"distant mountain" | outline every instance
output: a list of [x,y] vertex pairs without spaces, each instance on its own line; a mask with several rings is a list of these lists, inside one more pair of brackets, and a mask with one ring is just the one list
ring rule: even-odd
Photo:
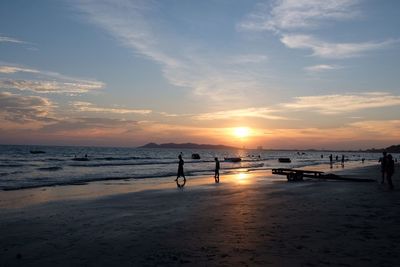
[[138,148],[165,148],[184,149],[239,149],[231,146],[219,145],[204,144],[186,143],[181,144],[171,143],[157,144],[155,143],[149,143],[145,145]]
[[367,152],[381,152],[385,151],[389,153],[400,153],[400,144],[398,145],[393,145],[386,148],[376,149],[372,148],[374,149],[368,149]]

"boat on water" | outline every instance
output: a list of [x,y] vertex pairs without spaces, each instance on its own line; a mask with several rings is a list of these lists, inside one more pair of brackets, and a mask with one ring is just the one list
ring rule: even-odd
[[228,162],[240,162],[242,159],[239,157],[225,157],[224,160]]
[[76,158],[72,158],[72,160],[77,161],[89,161],[89,158],[85,157],[74,157]]
[[86,153],[84,157],[77,157],[76,154],[74,158],[72,158],[72,160],[77,161],[89,161],[88,155]]
[[278,158],[278,161],[281,163],[291,163],[291,159],[289,158]]
[[39,150],[30,150],[30,153],[33,154],[43,154],[47,152],[40,150]]
[[199,154],[197,153],[193,153],[191,157],[193,159],[200,159],[201,158]]

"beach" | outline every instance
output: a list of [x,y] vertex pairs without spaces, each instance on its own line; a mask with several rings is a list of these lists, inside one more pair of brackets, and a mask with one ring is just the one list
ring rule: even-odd
[[[399,263],[400,219],[400,195],[398,190],[391,191],[378,183],[307,180],[303,182],[289,183],[282,177],[271,176],[270,170],[256,173],[237,173],[221,177],[221,183],[215,184],[210,176],[190,180],[184,189],[177,189],[172,180],[157,188],[147,188],[131,192],[126,189],[128,182],[80,185],[37,189],[24,189],[25,198],[43,192],[62,189],[71,192],[60,197],[49,197],[42,201],[24,201],[20,192],[19,201],[25,203],[18,206],[6,202],[3,195],[0,224],[1,262],[2,266],[108,266],[112,265],[137,266],[263,266],[395,266]],[[351,176],[379,178],[379,165],[339,170],[338,174]],[[98,192],[86,197],[71,193],[85,186],[87,191]],[[394,186],[399,184],[398,174],[394,174]],[[106,192],[108,187],[112,193],[97,193]]]

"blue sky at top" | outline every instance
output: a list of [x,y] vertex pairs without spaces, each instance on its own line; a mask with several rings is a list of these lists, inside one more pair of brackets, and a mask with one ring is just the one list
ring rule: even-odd
[[[56,144],[135,145],[148,141],[189,141],[231,143],[236,141],[223,139],[231,128],[242,126],[252,127],[252,138],[247,141],[249,146],[259,144],[269,147],[310,147],[316,138],[321,140],[317,147],[345,147],[351,142],[356,148],[390,144],[398,139],[400,97],[399,93],[400,23],[397,12],[400,7],[399,1],[347,0],[334,0],[208,1],[138,1],[134,0],[102,1],[5,1],[0,2],[0,100],[3,104],[0,114],[3,121],[2,143],[25,142],[26,132],[35,131],[31,142]],[[117,134],[121,136],[120,141],[112,138]],[[326,138],[326,132],[335,134]],[[37,103],[45,103],[40,108]]]

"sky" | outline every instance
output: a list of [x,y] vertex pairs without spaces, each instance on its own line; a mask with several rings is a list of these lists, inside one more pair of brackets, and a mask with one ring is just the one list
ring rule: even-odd
[[400,143],[400,19],[398,15],[400,0],[269,0],[263,1],[241,0],[57,0],[45,1],[1,0],[0,5],[0,144],[84,145],[89,146],[123,146],[134,147],[150,142],[163,143],[167,142],[221,144],[251,148],[259,146],[275,149],[354,149],[379,148]]

